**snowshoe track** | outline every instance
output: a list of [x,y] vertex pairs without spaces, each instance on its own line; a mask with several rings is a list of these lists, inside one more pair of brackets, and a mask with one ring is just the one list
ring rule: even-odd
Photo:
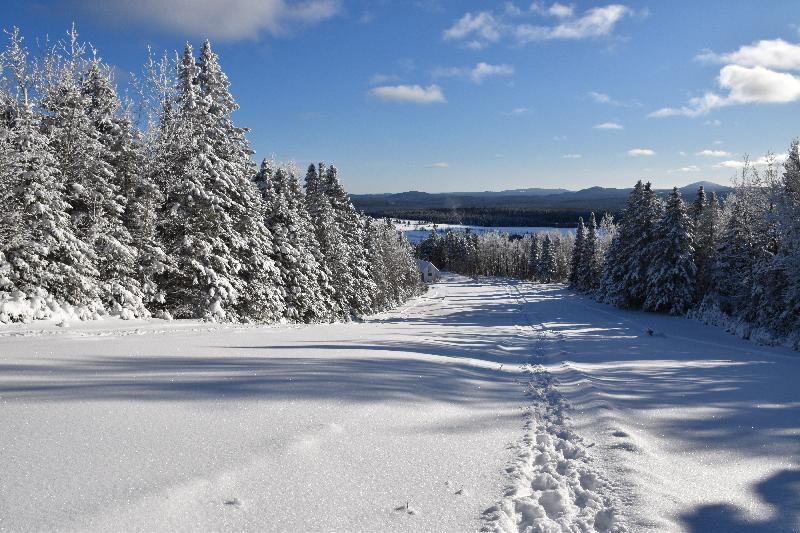
[[[527,405],[524,409],[524,436],[512,445],[513,455],[511,463],[506,470],[509,480],[501,500],[483,513],[483,531],[503,533],[523,532],[527,533],[596,532],[621,533],[627,531],[618,514],[618,508],[610,486],[593,466],[584,440],[568,428],[569,404],[558,391],[556,378],[539,364],[525,368]],[[507,286],[508,292],[516,298],[526,318],[524,333],[535,339],[533,358],[541,362],[550,356],[567,354],[561,347],[564,336],[549,329],[544,322],[531,319],[527,298],[516,284]]]

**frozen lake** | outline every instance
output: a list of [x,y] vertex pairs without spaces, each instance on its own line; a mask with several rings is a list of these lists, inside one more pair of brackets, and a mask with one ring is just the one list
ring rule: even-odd
[[404,220],[399,223],[395,223],[395,227],[404,233],[408,240],[413,244],[417,244],[426,238],[435,226],[437,233],[444,234],[449,230],[456,231],[468,231],[479,234],[492,233],[504,233],[522,235],[555,232],[565,234],[574,234],[575,228],[537,227],[498,227],[450,224],[436,224],[428,222],[418,221]]

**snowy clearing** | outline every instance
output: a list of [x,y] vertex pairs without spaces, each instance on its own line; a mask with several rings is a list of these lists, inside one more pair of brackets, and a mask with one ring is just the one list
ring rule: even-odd
[[617,310],[576,295],[559,285],[541,285],[498,279],[479,280],[449,275],[427,293],[395,311],[373,316],[361,323],[261,327],[178,322],[106,320],[58,326],[52,323],[2,325],[0,334],[0,530],[41,530],[500,531],[795,531],[800,529],[800,357],[787,350],[761,347],[688,319]]

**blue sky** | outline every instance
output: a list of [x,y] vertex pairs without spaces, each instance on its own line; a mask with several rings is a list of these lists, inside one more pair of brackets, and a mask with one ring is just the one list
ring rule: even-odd
[[356,0],[136,0],[76,0],[8,1],[0,16],[2,27],[19,26],[30,45],[43,36],[60,37],[74,21],[82,38],[97,46],[102,57],[122,71],[139,71],[149,45],[158,51],[181,49],[186,39],[198,45],[206,37],[211,38],[242,109],[237,114],[238,124],[251,128],[250,138],[259,158],[270,155],[304,166],[317,159],[336,163],[350,192],[490,190],[527,187],[629,186],[638,179],[649,179],[660,188],[702,180],[728,182],[745,152],[756,160],[767,151],[782,152],[800,132],[800,11],[793,1],[731,2],[727,1],[609,2],[529,2]]

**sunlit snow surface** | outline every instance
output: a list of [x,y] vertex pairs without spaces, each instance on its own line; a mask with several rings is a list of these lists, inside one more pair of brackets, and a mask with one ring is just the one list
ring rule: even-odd
[[687,319],[616,310],[575,295],[562,287],[448,276],[425,295],[395,311],[350,324],[257,327],[159,321],[5,325],[0,328],[0,530],[63,530],[474,531],[482,528],[506,531],[544,526],[567,530],[580,524],[640,531],[800,531],[800,355],[780,349],[764,348]]

